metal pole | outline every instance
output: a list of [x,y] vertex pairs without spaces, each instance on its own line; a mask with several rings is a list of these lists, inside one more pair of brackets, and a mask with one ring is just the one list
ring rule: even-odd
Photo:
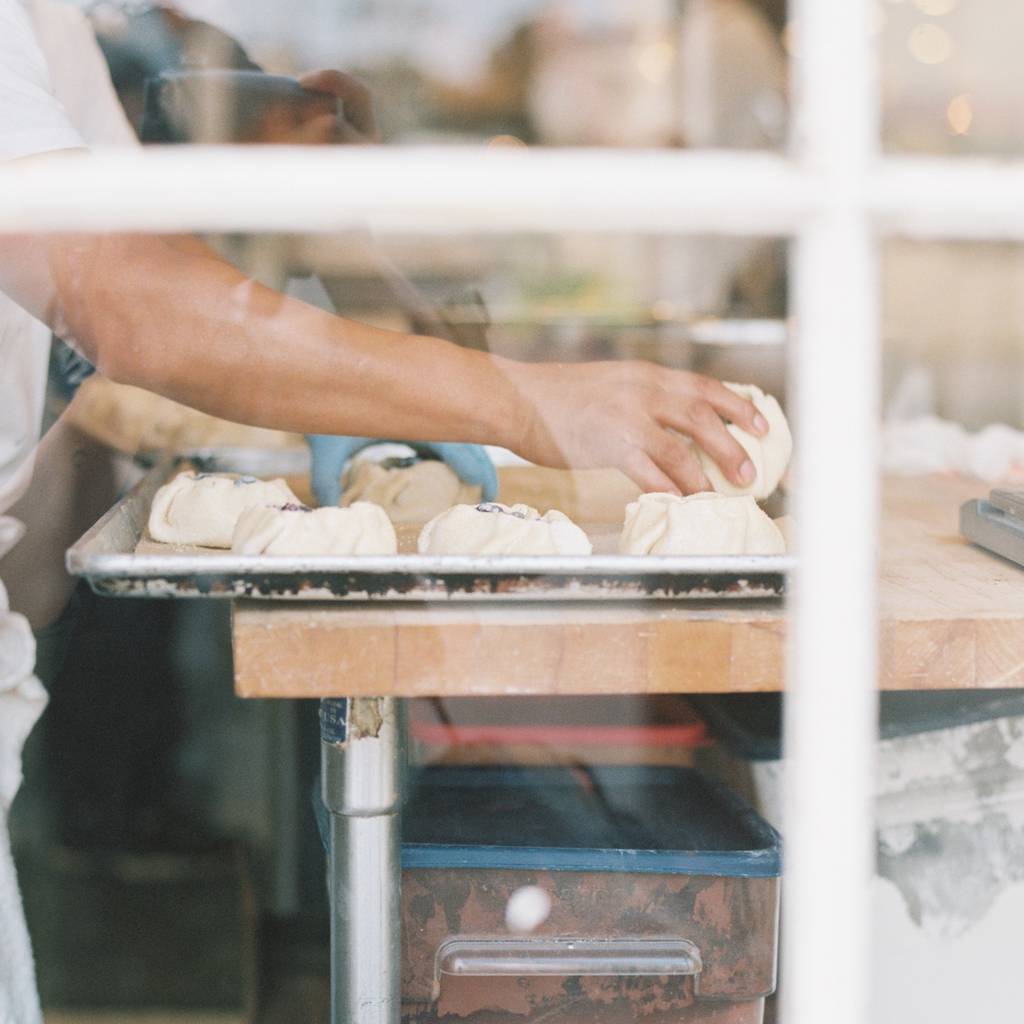
[[405,733],[400,702],[393,698],[322,699],[320,708],[323,798],[330,817],[329,890],[331,909],[331,1024],[397,1024],[400,1018],[400,813],[405,756]]

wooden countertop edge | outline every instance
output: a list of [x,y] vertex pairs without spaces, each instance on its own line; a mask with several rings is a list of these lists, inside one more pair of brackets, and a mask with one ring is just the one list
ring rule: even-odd
[[[785,675],[785,619],[751,608],[740,618],[723,619],[710,615],[648,617],[617,614],[606,608],[583,611],[573,618],[545,622],[543,608],[529,608],[518,623],[462,609],[456,616],[370,612],[353,616],[265,610],[242,604],[234,614],[237,695],[256,698],[394,694],[399,696],[704,692],[756,692],[782,689]],[[880,687],[890,690],[1005,687],[1024,686],[1024,615],[978,619],[933,618],[880,623]]]

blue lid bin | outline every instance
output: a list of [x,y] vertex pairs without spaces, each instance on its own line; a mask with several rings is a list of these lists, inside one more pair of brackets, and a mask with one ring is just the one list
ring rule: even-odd
[[[548,1024],[677,1024],[694,1021],[757,1024],[775,984],[780,854],[778,833],[734,795],[692,768],[613,767],[579,770],[562,768],[432,767],[421,772],[403,818],[403,1019],[409,1024],[519,1024],[542,1019]],[[524,921],[509,911],[525,901],[534,908]]]

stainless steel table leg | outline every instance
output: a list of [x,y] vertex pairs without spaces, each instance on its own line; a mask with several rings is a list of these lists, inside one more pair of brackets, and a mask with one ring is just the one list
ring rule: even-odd
[[406,748],[401,702],[394,698],[353,698],[346,700],[322,700],[320,708],[323,799],[330,816],[329,891],[331,906],[331,1024],[398,1024],[400,1016],[400,812]]

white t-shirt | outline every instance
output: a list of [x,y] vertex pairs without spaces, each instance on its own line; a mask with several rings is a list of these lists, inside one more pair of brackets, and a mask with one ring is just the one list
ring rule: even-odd
[[91,149],[109,146],[134,146],[139,143],[119,101],[92,26],[82,10],[65,0],[21,0],[31,22],[37,42],[46,62],[51,91],[83,142]]
[[[136,144],[135,136],[118,101],[90,24],[80,9],[52,0],[0,0],[0,161],[70,148]],[[0,514],[16,500],[28,484],[42,417],[51,332],[0,291],[0,393],[5,399],[0,405]]]
[[35,36],[26,7],[17,0],[0,0],[0,159],[6,160],[56,150],[83,146],[82,141],[57,98],[53,95],[46,62]]
[[[15,0],[0,0],[0,161],[84,145],[58,100],[52,94],[45,59],[38,45],[25,8]],[[0,292],[0,435],[0,514],[10,505],[27,485],[41,421],[49,347],[49,330]]]

